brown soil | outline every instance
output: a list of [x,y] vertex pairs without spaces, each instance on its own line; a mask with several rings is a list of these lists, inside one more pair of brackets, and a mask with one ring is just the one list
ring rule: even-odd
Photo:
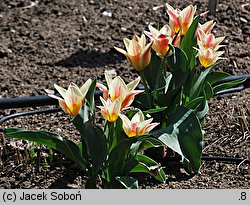
[[[95,0],[86,0],[56,1],[42,0],[37,2],[28,0],[1,0],[0,8],[0,98],[24,96],[45,95],[45,89],[53,89],[53,83],[66,87],[72,81],[79,85],[89,78],[93,79],[104,80],[103,73],[105,69],[113,69],[127,81],[138,75],[131,67],[124,57],[119,54],[114,50],[112,46],[123,47],[122,39],[126,37],[131,38],[134,33],[140,34],[143,30],[147,30],[148,23],[160,24],[167,23],[162,7],[154,11],[153,7],[162,5],[162,0],[149,1]],[[250,151],[249,140],[249,123],[250,89],[245,89],[244,91],[215,97],[209,102],[210,111],[206,118],[205,131],[205,146],[204,155],[219,156],[227,156],[249,158]],[[45,157],[41,157],[40,170],[37,170],[38,160],[35,156],[33,161],[16,155],[5,157],[6,151],[14,150],[13,146],[24,147],[23,143],[7,139],[0,135],[1,143],[0,187],[5,188],[84,188],[85,176],[71,166],[70,162],[59,155],[53,162],[44,162]],[[250,23],[250,0],[220,0],[215,17],[208,16],[202,18],[202,22],[214,18],[217,22],[214,30],[218,36],[226,35],[225,59],[217,69],[226,71],[232,74],[250,74]],[[184,172],[182,168],[175,164],[164,163],[165,170],[169,177],[166,184],[160,184],[149,176],[138,175],[141,188],[250,188],[250,175],[249,164],[243,163],[221,162],[215,161],[209,162],[204,160],[198,175],[190,176]],[[4,123],[0,127],[19,127],[27,129],[43,129],[56,132],[67,138],[78,139],[78,134],[70,123],[70,118],[62,112],[57,114],[40,115],[16,118]],[[198,5],[198,12],[201,13],[207,10],[207,0],[197,0],[192,3]],[[0,110],[0,117],[13,113],[25,110],[38,109],[39,107],[33,108]],[[170,0],[169,3],[176,7],[184,8],[192,1],[178,1]],[[104,15],[107,11],[111,16]]]

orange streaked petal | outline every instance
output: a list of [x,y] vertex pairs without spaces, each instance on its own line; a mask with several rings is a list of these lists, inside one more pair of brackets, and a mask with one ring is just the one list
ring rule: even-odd
[[103,96],[105,100],[107,100],[109,96],[108,90],[106,86],[100,83],[97,83],[96,86],[98,88],[103,92]]
[[141,129],[142,134],[139,135],[146,134],[147,134],[157,126],[161,123],[152,123],[147,125],[146,125],[142,131]]
[[175,33],[178,33],[181,28],[181,27],[178,17],[175,13],[172,12],[174,11],[168,10],[167,11],[167,12],[170,18],[169,19],[169,23],[170,27],[174,30]]
[[111,98],[112,102],[113,101],[118,98],[120,98],[122,102],[125,99],[128,92],[125,82],[122,80],[120,76],[119,76],[117,77],[116,77],[111,81],[109,89],[109,94]]
[[121,107],[122,109],[127,107],[131,105],[134,99],[135,95],[139,94],[140,93],[144,92],[144,90],[134,90],[130,92],[129,93],[123,101]]

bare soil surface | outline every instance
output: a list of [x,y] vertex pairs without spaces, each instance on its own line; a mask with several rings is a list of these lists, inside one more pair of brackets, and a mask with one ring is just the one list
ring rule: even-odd
[[[139,75],[131,67],[125,58],[116,52],[113,47],[124,47],[122,40],[125,37],[131,38],[134,33],[138,34],[147,29],[149,24],[162,25],[169,22],[163,8],[153,9],[164,4],[161,0],[145,1],[135,0],[131,1],[113,0],[74,0],[68,1],[60,0],[56,1],[42,0],[38,1],[22,0],[1,0],[0,8],[0,98],[42,95],[46,95],[45,89],[53,89],[53,83],[67,87],[70,81],[80,85],[89,78],[104,81],[104,70],[114,69],[127,82]],[[17,149],[28,146],[26,142],[15,141],[6,138],[0,133],[0,188],[84,188],[86,176],[72,166],[72,163],[59,153],[51,163],[43,152],[40,157],[26,158],[24,154],[18,155]],[[216,96],[209,102],[210,110],[206,118],[204,139],[205,143],[204,155],[211,156],[235,157],[249,159],[250,151],[249,125],[250,105],[250,88],[223,96]],[[250,0],[220,0],[215,17],[207,15],[200,20],[204,22],[213,18],[217,23],[214,30],[217,36],[225,35],[225,59],[216,69],[225,71],[231,74],[250,74]],[[243,162],[239,163],[225,161],[209,161],[203,160],[199,175],[188,175],[178,163],[161,162],[168,176],[167,184],[160,184],[150,176],[138,175],[140,187],[149,189],[186,188],[190,189],[203,188],[250,188],[250,173],[249,164]],[[20,117],[4,122],[0,127],[18,127],[26,129],[42,129],[52,131],[71,139],[78,140],[79,136],[70,122],[70,117],[61,112],[52,114]],[[178,1],[171,0],[167,2],[176,7],[184,8],[191,3],[197,5],[198,14],[207,11],[208,0]],[[0,117],[26,110],[42,109],[40,107],[33,108],[0,110]]]

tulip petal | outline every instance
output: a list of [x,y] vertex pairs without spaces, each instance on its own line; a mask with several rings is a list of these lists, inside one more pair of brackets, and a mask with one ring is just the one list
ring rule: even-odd
[[137,132],[138,128],[137,123],[134,123],[130,121],[126,115],[121,114],[119,115],[122,120],[123,124],[122,127],[123,125],[123,129],[127,136],[129,137],[133,137],[137,136]]
[[73,116],[73,114],[68,107],[64,100],[59,100],[58,103],[59,101],[59,105],[65,113],[67,113]]
[[184,35],[185,35],[189,27],[193,21],[194,14],[196,11],[196,6],[188,5],[190,6],[188,6],[182,10],[180,15],[179,19],[181,26],[181,33],[179,34]]
[[132,81],[128,84],[127,85],[128,90],[130,91],[135,89],[139,83],[141,79],[140,76],[138,77],[134,80]]
[[146,125],[143,130],[143,134],[147,134],[157,126],[161,123],[152,123],[147,125]]
[[124,38],[123,41],[125,45],[126,50],[128,50],[129,49],[130,41],[128,38]]
[[146,35],[147,36],[152,40],[155,40],[156,39],[155,35],[154,35],[151,33],[147,31],[144,31],[144,32]]
[[122,109],[127,107],[131,105],[134,99],[135,95],[139,94],[140,93],[144,92],[144,90],[134,90],[130,92],[129,92],[124,100],[123,99],[122,106],[121,105]]
[[211,20],[201,25],[200,23],[200,26],[202,30],[203,30],[205,34],[207,34],[211,33],[212,30],[216,23],[216,22],[213,21],[215,20]]
[[181,28],[181,27],[178,17],[173,11],[169,10],[167,10],[167,12],[170,18],[169,19],[169,23],[170,27],[174,30],[175,33],[178,33]]
[[116,47],[114,47],[117,51],[125,55],[126,57],[128,53],[124,50],[120,48]]
[[148,27],[151,34],[155,37],[156,37],[161,34],[161,32],[152,26],[150,24]]
[[118,118],[118,114],[120,113],[121,107],[121,103],[119,98],[116,99],[116,100],[111,103],[108,107],[109,117],[109,121],[112,122],[116,121]]
[[109,94],[110,96],[112,101],[113,101],[118,98],[120,98],[122,102],[125,99],[128,92],[126,85],[123,80],[122,80],[120,76],[119,76],[117,77],[116,77],[111,81],[109,89]]
[[138,112],[132,117],[131,122],[134,123],[138,123],[138,124],[143,121],[144,121],[144,115],[141,110]]
[[142,49],[139,44],[135,39],[132,39],[130,42],[130,44],[128,50],[127,50],[129,55],[136,56],[141,53]]
[[105,100],[107,100],[109,96],[107,87],[104,85],[100,83],[97,83],[96,86],[98,88],[103,92],[103,96]]
[[224,45],[219,46],[219,44],[225,39],[225,35],[224,37],[218,37],[214,39],[213,44],[213,48],[216,50],[220,49],[219,48],[219,47],[223,47]]
[[55,99],[59,100],[63,100],[64,99],[60,97],[52,94],[49,94],[48,96]]
[[57,90],[62,97],[63,98],[64,98],[66,91],[66,89],[62,88],[62,87],[55,84],[54,85],[55,89]]
[[83,98],[85,98],[85,97],[92,82],[91,78],[90,80],[89,78],[82,86],[80,89],[80,91],[82,94]]
[[153,42],[151,42],[145,47],[144,48],[141,54],[142,57],[140,59],[140,64],[141,70],[143,67],[143,69],[150,63],[151,59],[151,54],[150,50],[153,44]]

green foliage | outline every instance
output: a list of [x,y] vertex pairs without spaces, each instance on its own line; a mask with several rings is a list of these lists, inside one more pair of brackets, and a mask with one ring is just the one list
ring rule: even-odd
[[45,131],[34,131],[26,130],[15,128],[8,128],[4,129],[4,134],[8,137],[22,140],[26,140],[34,142],[38,144],[43,144],[51,148],[55,149],[64,154],[69,158],[75,161],[78,166],[83,170],[86,170],[86,163],[87,163],[83,157],[82,158],[81,152],[78,146],[73,142],[69,140],[63,138],[57,134],[51,132]]
[[196,51],[192,48],[197,46],[197,36],[196,38],[197,27],[199,22],[200,16],[197,16],[193,21],[187,32],[184,36],[181,43],[180,47],[187,56],[190,68],[192,71],[195,67],[196,62]]
[[[89,107],[85,104],[77,116],[73,119],[73,123],[78,131],[80,132],[83,150],[84,151],[83,155],[85,158],[87,162],[92,162],[88,164],[88,171],[91,178],[97,175],[99,170],[102,166],[107,155],[107,147],[106,138],[103,132],[99,127],[92,124]],[[92,185],[95,186],[95,183]]]
[[197,117],[190,109],[183,107],[178,107],[178,109],[173,113],[169,120],[167,128],[161,129],[153,132],[152,135],[162,141],[163,143],[176,152],[181,155],[183,161],[185,160],[190,166],[189,171],[193,170],[198,171],[200,164],[201,155],[202,151],[203,137],[201,126]]
[[137,161],[139,162],[137,166],[134,167],[131,172],[138,172],[147,173],[154,177],[155,177],[155,179],[163,183],[165,183],[166,179],[166,177],[165,173],[162,168],[157,162],[145,155],[139,154],[137,154],[136,157]]

